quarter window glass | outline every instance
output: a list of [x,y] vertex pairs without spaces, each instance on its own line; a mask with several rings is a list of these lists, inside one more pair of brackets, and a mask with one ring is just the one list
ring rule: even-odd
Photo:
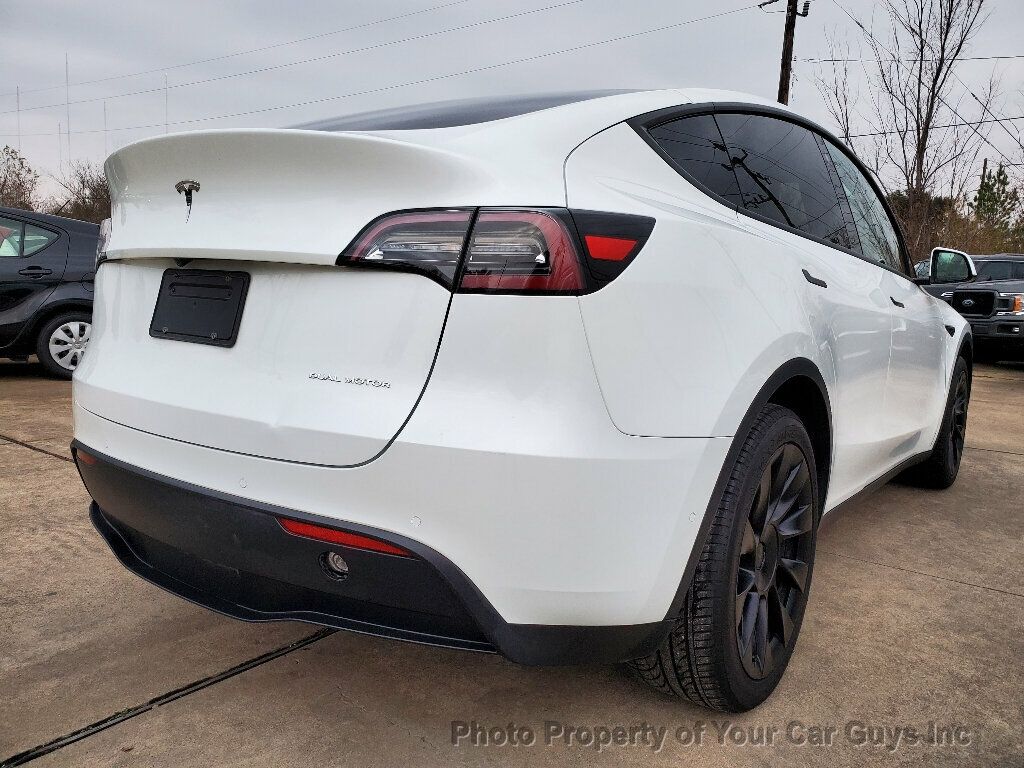
[[880,198],[870,183],[852,161],[837,147],[827,145],[849,202],[860,241],[859,252],[868,259],[902,272],[904,268],[900,256],[899,239]]
[[847,249],[852,249],[855,244],[845,213],[846,202],[838,192],[831,164],[826,158],[825,142],[813,132],[790,122],[758,115],[722,114],[716,116],[741,190],[741,208]]
[[0,216],[0,257],[17,257],[21,255],[21,244],[23,229],[22,222]]
[[32,225],[26,225],[24,236],[24,246],[23,255],[29,255],[38,252],[53,242],[60,236],[55,233]]
[[734,205],[740,204],[740,192],[736,177],[731,167],[729,156],[713,117],[708,115],[682,118],[659,126],[650,130],[650,135],[665,152],[684,170],[712,192]]

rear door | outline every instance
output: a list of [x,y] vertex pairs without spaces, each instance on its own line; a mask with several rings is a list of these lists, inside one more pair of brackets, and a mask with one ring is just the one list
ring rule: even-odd
[[849,158],[835,146],[830,145],[830,152],[849,203],[859,239],[858,251],[867,261],[880,265],[883,293],[890,299],[892,319],[892,346],[886,384],[885,412],[886,426],[895,442],[892,448],[892,459],[902,460],[929,448],[940,419],[945,399],[945,360],[947,336],[935,300],[909,279],[907,260],[894,224],[874,187]]
[[811,326],[823,334],[821,343],[831,349],[836,381],[832,404],[834,458],[829,497],[841,499],[858,490],[881,473],[879,464],[894,442],[884,409],[891,338],[891,303],[883,288],[884,271],[853,254],[857,237],[823,138],[807,128],[779,118],[760,115],[724,113],[716,117],[738,179],[742,196],[740,211],[775,228],[799,255],[808,287],[807,309]]
[[68,241],[67,235],[53,228],[44,227],[33,222],[0,214],[0,348],[9,345],[20,333],[61,279],[66,268]]

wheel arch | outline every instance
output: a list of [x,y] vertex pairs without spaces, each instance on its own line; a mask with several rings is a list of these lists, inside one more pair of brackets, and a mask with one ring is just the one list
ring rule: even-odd
[[974,345],[973,336],[969,331],[964,333],[958,348],[957,357],[963,357],[967,364],[969,378],[973,376]]
[[721,501],[733,467],[752,424],[765,406],[772,403],[791,409],[800,417],[806,427],[815,451],[815,463],[818,480],[820,508],[824,509],[832,466],[833,436],[831,403],[823,376],[815,363],[802,357],[792,359],[778,367],[765,381],[749,405],[736,431],[711,495],[678,589],[665,619],[672,619],[680,613],[698,561],[703,550],[715,511]]
[[777,387],[767,401],[791,409],[801,420],[807,429],[815,455],[815,462],[819,491],[819,500],[823,509],[827,495],[831,470],[833,451],[831,411],[827,392],[819,374],[817,379],[806,373],[798,373],[788,378]]

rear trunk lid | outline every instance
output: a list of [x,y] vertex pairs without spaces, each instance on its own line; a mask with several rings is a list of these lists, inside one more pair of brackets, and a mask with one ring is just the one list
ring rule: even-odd
[[268,458],[332,466],[349,466],[372,459],[394,437],[410,414],[426,382],[442,331],[450,294],[438,284],[419,275],[352,270],[319,266],[199,260],[188,265],[189,270],[230,270],[247,273],[251,278],[235,342],[230,348],[150,336],[150,327],[164,271],[176,269],[169,259],[106,262],[98,271],[93,340],[76,377],[75,402],[97,415],[126,426],[189,443]]
[[[452,153],[382,137],[287,131],[191,133],[142,142],[115,153],[106,164],[114,205],[108,260],[98,269],[92,345],[76,375],[76,404],[103,418],[156,435],[217,449],[281,460],[333,466],[350,466],[371,460],[387,446],[408,419],[426,383],[443,332],[451,291],[422,275],[335,267],[337,256],[368,223],[385,212],[406,208],[466,205],[479,181],[474,163]],[[225,296],[226,274],[249,276],[237,332],[230,347],[161,336],[155,310],[164,274],[185,271],[206,277],[185,287],[185,299]],[[198,182],[190,210],[174,186],[183,179]]]

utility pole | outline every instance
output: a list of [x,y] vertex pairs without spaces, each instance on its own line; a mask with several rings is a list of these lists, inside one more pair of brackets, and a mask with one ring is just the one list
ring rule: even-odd
[[983,164],[978,191],[975,197],[975,203],[981,202],[988,176],[988,159],[986,156],[983,160]]
[[20,86],[16,86],[16,99],[17,121],[17,128],[18,148],[19,154],[22,150],[21,143],[21,133],[20,110]]
[[806,17],[809,13],[810,0],[804,0],[803,10],[799,12],[799,0],[787,0],[787,5],[778,96],[778,102],[785,105],[789,103],[796,22],[797,16]]

